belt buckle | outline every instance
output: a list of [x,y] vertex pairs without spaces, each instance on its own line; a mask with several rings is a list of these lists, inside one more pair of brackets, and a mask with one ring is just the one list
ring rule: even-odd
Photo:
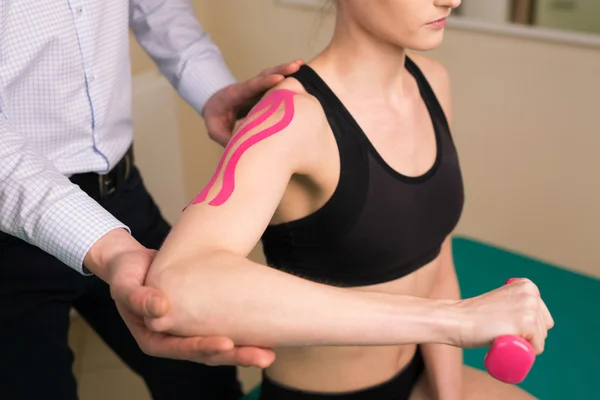
[[112,179],[110,175],[98,175],[99,189],[100,197],[102,198],[106,197],[110,195],[116,191],[116,186]]
[[130,175],[131,169],[131,167],[133,163],[132,156],[129,151],[127,152],[124,158],[125,165],[124,168],[125,168],[124,175],[124,179],[128,179]]
[[98,175],[98,179],[100,195],[101,198],[108,196],[115,192],[117,188],[123,181],[128,179],[132,170],[133,158],[132,149],[130,149],[113,169],[105,175]]

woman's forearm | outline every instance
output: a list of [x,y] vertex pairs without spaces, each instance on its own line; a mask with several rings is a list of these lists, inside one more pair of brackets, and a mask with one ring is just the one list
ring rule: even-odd
[[147,283],[162,290],[170,300],[172,310],[163,326],[172,333],[185,336],[225,336],[231,338],[236,344],[267,347],[314,346],[319,345],[388,345],[422,343],[437,343],[453,344],[462,319],[453,306],[454,302],[349,290],[311,282],[253,262],[243,257],[225,252],[207,256],[164,262],[159,257],[151,269]]
[[431,387],[431,392],[436,400],[463,400],[462,368],[463,364],[463,349],[456,347],[443,344],[436,344],[430,343],[421,345],[421,349],[426,367],[426,371]]
[[[463,396],[462,374],[463,356],[463,350],[457,347],[440,344],[423,344],[421,349],[426,366],[426,372],[431,386],[430,388],[433,398],[437,400],[462,400]],[[438,274],[431,296],[432,299],[445,299],[458,300],[461,298],[460,289],[451,253],[450,242],[444,244],[439,274]]]

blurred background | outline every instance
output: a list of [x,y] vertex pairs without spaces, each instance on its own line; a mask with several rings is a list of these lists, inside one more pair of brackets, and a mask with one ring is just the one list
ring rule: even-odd
[[[443,63],[450,72],[453,90],[453,133],[460,155],[466,187],[466,209],[456,234],[470,243],[457,243],[461,258],[459,272],[468,271],[475,262],[498,263],[499,259],[531,269],[520,275],[538,277],[562,314],[557,315],[556,352],[548,356],[544,371],[567,365],[577,373],[566,386],[583,387],[580,398],[597,398],[598,390],[591,387],[596,364],[582,365],[582,353],[568,355],[572,340],[583,346],[594,338],[592,327],[600,327],[594,308],[600,299],[598,294],[600,273],[600,170],[599,166],[600,132],[598,126],[600,82],[600,0],[465,0],[447,29],[444,45],[428,54]],[[222,149],[207,138],[202,119],[175,94],[133,39],[134,109],[137,160],[151,192],[171,223],[176,220],[182,207],[206,184],[220,157]],[[199,20],[220,47],[231,70],[239,80],[247,79],[267,67],[298,58],[308,60],[327,44],[333,27],[334,16],[321,8],[317,0],[192,0]],[[79,379],[81,399],[149,399],[143,383],[130,372],[77,316],[73,317],[70,343],[76,355],[75,373]],[[241,373],[247,390],[258,382],[259,371],[244,369]],[[481,280],[464,289],[467,294],[504,281],[486,281],[482,274]],[[491,275],[496,280],[514,271],[498,266]],[[598,350],[579,348],[589,359],[600,356]],[[258,246],[251,257],[263,259]],[[565,398],[555,392],[555,396],[538,396],[545,399]],[[558,322],[573,327],[560,332]],[[547,371],[537,379],[548,379]],[[567,323],[567,315],[575,321]]]

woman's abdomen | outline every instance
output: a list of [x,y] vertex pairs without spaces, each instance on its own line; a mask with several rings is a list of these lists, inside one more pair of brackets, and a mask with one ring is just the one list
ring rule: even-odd
[[[416,348],[415,344],[402,346],[362,346],[352,347],[346,346],[334,347],[276,348],[276,361],[266,372],[270,379],[285,386],[300,390],[329,393],[354,391],[374,386],[391,379],[408,364],[414,355]],[[430,297],[437,273],[439,260],[434,261],[409,275],[400,279],[382,284],[352,289],[364,291],[401,294],[419,297]]]

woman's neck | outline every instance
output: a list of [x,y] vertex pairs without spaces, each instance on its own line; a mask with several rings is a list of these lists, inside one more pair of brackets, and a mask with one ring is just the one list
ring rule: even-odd
[[345,23],[337,23],[332,40],[328,46],[311,64],[327,76],[332,78],[336,82],[343,85],[344,91],[351,91],[356,94],[379,97],[383,96],[391,100],[403,94],[404,82],[407,76],[405,66],[406,53],[404,48],[390,44],[365,32],[357,26],[351,26]]

